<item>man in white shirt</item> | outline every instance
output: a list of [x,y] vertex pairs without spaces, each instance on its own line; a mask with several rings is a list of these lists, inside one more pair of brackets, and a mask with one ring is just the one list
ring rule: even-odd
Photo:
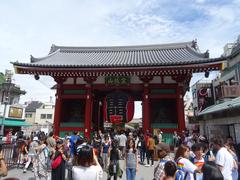
[[121,135],[118,136],[119,142],[119,149],[121,152],[121,159],[124,159],[125,155],[125,150],[127,139],[126,135],[124,134],[124,130],[123,132],[122,130]]
[[223,144],[221,140],[216,138],[216,139],[213,140],[213,147],[217,152],[215,161],[219,168],[222,173],[223,177],[224,175],[224,180],[232,180],[232,172],[234,165],[234,160],[232,156],[228,151],[223,145]]

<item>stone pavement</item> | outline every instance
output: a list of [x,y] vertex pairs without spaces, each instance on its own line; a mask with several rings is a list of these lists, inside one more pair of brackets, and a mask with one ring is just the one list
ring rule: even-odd
[[[155,160],[154,166],[150,167],[146,167],[144,166],[139,164],[139,171],[137,173],[136,180],[151,180],[153,179],[153,175],[154,167],[156,167],[157,163]],[[9,169],[8,176],[4,178],[12,177],[19,178],[21,180],[35,180],[34,176],[32,171],[27,171],[27,173],[23,173],[23,169],[19,168],[15,168],[11,170],[10,171]],[[126,174],[124,169],[124,173],[123,175],[122,180],[126,180]],[[104,171],[104,176],[103,180],[105,180],[107,179],[107,175]],[[120,162],[121,167],[123,167],[123,161]],[[3,180],[5,179],[3,178],[2,178]],[[119,177],[118,179],[120,179]],[[80,178],[79,180],[81,180]]]

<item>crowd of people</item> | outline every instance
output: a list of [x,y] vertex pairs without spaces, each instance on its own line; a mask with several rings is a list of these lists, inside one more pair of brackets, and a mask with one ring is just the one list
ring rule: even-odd
[[179,141],[173,151],[170,150],[170,145],[161,143],[158,146],[158,154],[160,159],[157,166],[154,171],[154,180],[171,179],[203,180],[238,180],[238,175],[239,147],[234,144],[232,139],[230,136],[225,142],[219,137],[214,138],[209,141],[203,136],[185,134],[183,139],[180,136],[177,138]]
[[[187,131],[180,134],[174,131],[173,138],[173,142],[170,144],[163,142],[163,132],[159,130],[157,134],[153,134],[136,130],[132,132],[120,129],[117,132],[113,130],[103,134],[100,130],[94,133],[91,140],[83,137],[76,131],[71,135],[67,134],[64,138],[56,137],[51,131],[47,136],[43,131],[24,139],[21,145],[21,157],[20,162],[24,163],[23,174],[28,170],[32,170],[36,179],[42,179],[63,180],[67,178],[75,180],[82,179],[90,180],[103,179],[104,171],[107,175],[107,180],[122,178],[124,171],[128,180],[135,180],[140,166],[147,167],[153,166],[156,160],[153,174],[154,180],[168,180],[172,179],[185,180],[204,180],[217,179],[238,180],[238,168],[239,150],[230,136],[225,143],[219,138],[215,138],[208,141],[206,137],[195,134],[191,134]],[[120,165],[120,160],[123,160],[123,166]],[[1,164],[0,169],[5,167]],[[1,152],[0,154],[0,163],[1,161]]]

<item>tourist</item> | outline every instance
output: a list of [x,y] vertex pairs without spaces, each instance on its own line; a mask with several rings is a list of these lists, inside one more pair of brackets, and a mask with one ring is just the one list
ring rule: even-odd
[[121,159],[124,159],[125,155],[126,147],[127,138],[123,130],[122,130],[120,135],[118,136],[119,142],[119,149],[121,153]]
[[137,146],[140,152],[140,164],[144,164],[145,157],[146,151],[146,142],[143,135],[141,135],[138,142],[138,146]]
[[2,151],[2,144],[0,144],[0,178],[3,177],[7,176],[8,172],[7,166],[4,159]]
[[160,159],[158,164],[154,170],[154,180],[162,180],[162,179],[164,176],[164,167],[166,162],[173,160],[173,158],[169,156],[170,150],[170,148],[168,144],[164,143],[159,143],[161,144],[158,144],[156,148],[158,153],[158,156]]
[[150,158],[152,163],[151,164],[152,167],[154,164],[154,156],[153,158],[154,154],[155,142],[152,136],[152,134],[150,134],[148,135],[147,144],[147,164],[144,166],[149,167],[150,165]]
[[95,180],[102,179],[103,175],[103,172],[101,167],[99,163],[98,162],[96,155],[95,155],[92,147],[88,145],[84,145],[86,146],[83,146],[77,150],[76,165],[75,163],[72,169],[72,179],[75,180],[79,180],[80,178],[84,180]]
[[[197,143],[192,146],[192,150],[195,156],[195,157],[191,159],[192,163],[198,167],[200,170],[204,164],[205,160],[204,162],[203,153],[203,149],[202,144],[198,143]],[[202,173],[195,173],[194,175],[196,178],[197,179],[202,179]]]
[[[47,180],[48,178],[48,176],[47,157],[48,159],[47,155],[49,154],[49,150],[47,150],[47,146],[46,146],[45,142],[46,140],[45,136],[41,135],[39,143],[39,146],[35,147],[36,154],[37,154],[35,159],[33,163],[34,173],[34,177],[35,175],[36,180],[42,180],[40,179]],[[46,154],[45,151],[46,149],[47,151],[48,152]]]
[[177,167],[175,163],[172,161],[167,161],[164,166],[164,170],[165,176],[164,175],[163,180],[175,180],[175,175],[177,171]]
[[223,145],[222,140],[218,138],[214,138],[216,139],[213,139],[213,148],[216,153],[216,158],[215,162],[218,166],[224,177],[224,179],[231,180],[232,180],[232,172],[234,168],[234,161],[233,157]]
[[58,139],[56,143],[56,149],[52,151],[55,153],[53,154],[52,167],[52,171],[51,176],[52,180],[65,180],[65,174],[66,160],[67,160],[66,156],[64,152],[64,141],[62,139]]
[[93,137],[92,144],[93,148],[95,148],[98,152],[98,154],[101,154],[101,147],[102,143],[101,138],[98,134],[99,133],[95,132]]
[[230,142],[228,140],[226,144],[225,145],[225,146],[232,156],[234,160],[234,165],[232,173],[232,176],[233,180],[237,180],[238,178],[238,157],[237,157],[235,149],[232,143],[228,143]]
[[163,133],[160,129],[158,132],[158,143],[161,143],[162,141],[162,133]]
[[117,146],[118,146],[118,142],[117,140],[113,140],[111,147],[110,154],[110,161],[108,171],[108,180],[110,180],[113,175],[114,179],[115,180],[117,180],[117,177],[122,177],[122,173],[123,173],[120,167],[119,162],[120,158],[120,154],[119,150]]
[[80,139],[79,132],[75,131],[74,131],[70,138],[70,155],[72,159],[74,156],[74,155],[76,148],[76,144]]
[[174,147],[178,147],[179,145],[180,136],[178,135],[176,131],[174,131],[173,140]]
[[137,169],[138,171],[138,164],[137,149],[135,147],[135,143],[134,139],[128,139],[127,143],[126,154],[126,176],[127,180],[135,180],[136,174]]
[[107,169],[109,161],[110,147],[110,143],[108,135],[105,135],[104,139],[105,138],[103,145],[102,143],[102,148],[101,153],[102,151],[103,166],[104,171],[107,171]]
[[215,162],[211,161],[208,161],[203,165],[202,170],[203,176],[203,180],[224,180],[224,178],[221,172]]
[[53,136],[54,135],[52,131],[49,133],[49,136],[46,141],[49,149],[50,150],[50,154],[52,155],[54,150],[56,147],[56,141]]
[[182,145],[179,146],[176,152],[175,159],[176,164],[177,162],[177,168],[184,173],[184,179],[189,180],[194,180],[194,178],[193,174],[196,172],[200,172],[200,169],[192,163],[189,159],[190,151],[189,147],[186,146],[182,144]]
[[28,159],[27,163],[26,163],[24,168],[23,173],[27,173],[26,172],[30,164],[31,163],[33,163],[34,165],[36,157],[37,154],[35,148],[39,146],[39,143],[38,138],[36,135],[34,138],[33,136],[33,141],[30,143],[29,148],[28,155]]

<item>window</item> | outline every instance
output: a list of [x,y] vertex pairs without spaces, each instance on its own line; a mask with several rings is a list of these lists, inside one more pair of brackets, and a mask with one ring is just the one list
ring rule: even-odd
[[52,114],[47,114],[47,119],[52,119]]
[[40,118],[42,119],[46,119],[46,114],[41,114]]
[[28,118],[32,118],[32,114],[25,114],[25,117]]

